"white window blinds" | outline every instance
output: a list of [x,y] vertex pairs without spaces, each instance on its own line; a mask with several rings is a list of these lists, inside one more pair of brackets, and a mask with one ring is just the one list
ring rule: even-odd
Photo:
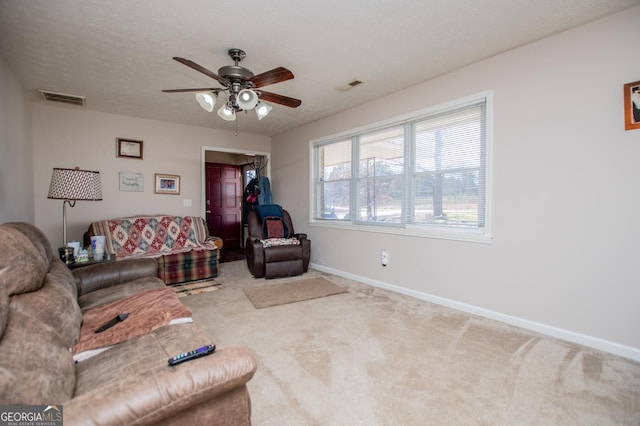
[[318,142],[313,145],[314,184],[314,220],[339,220],[355,225],[374,225],[407,230],[408,234],[424,235],[432,230],[440,234],[449,232],[486,235],[487,201],[487,98],[483,96],[438,111],[363,131],[332,141]]

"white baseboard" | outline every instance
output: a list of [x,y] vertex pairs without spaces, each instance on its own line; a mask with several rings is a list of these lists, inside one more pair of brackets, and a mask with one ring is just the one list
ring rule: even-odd
[[600,350],[629,359],[640,362],[640,348],[631,347],[591,336],[555,327],[471,305],[395,285],[335,269],[323,265],[312,263],[310,267],[317,270],[364,283],[369,285],[416,298],[422,300],[505,323],[567,341]]

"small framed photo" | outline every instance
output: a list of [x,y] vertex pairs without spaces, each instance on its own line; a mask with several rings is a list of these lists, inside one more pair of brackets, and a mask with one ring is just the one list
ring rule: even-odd
[[180,175],[159,174],[155,174],[155,194],[169,194],[180,195]]
[[625,120],[625,130],[640,129],[640,81],[635,81],[637,82],[629,83],[624,85],[624,98]]
[[125,139],[117,138],[117,157],[132,158],[139,159],[143,159],[143,141]]

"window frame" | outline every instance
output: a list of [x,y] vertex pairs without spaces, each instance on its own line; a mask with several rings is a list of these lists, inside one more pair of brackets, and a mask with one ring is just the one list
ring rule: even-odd
[[[310,169],[310,198],[309,223],[312,227],[341,229],[359,231],[471,242],[489,243],[493,240],[492,231],[492,191],[493,130],[492,121],[493,107],[492,90],[482,92],[374,123],[309,141]],[[356,211],[358,177],[352,165],[359,160],[357,137],[396,126],[404,126],[405,139],[415,140],[413,123],[438,115],[476,104],[485,101],[485,153],[484,188],[479,188],[484,191],[484,228],[450,228],[411,223],[407,221],[407,216],[413,216],[413,212],[407,213],[414,202],[412,171],[415,154],[415,143],[405,143],[404,158],[405,170],[404,177],[405,193],[402,204],[403,213],[401,223],[391,223],[357,220],[353,218],[349,220],[327,219],[316,217],[316,201],[318,185],[316,178],[320,165],[316,153],[316,147],[350,139],[352,142],[351,151],[352,173],[350,189],[350,213]]]

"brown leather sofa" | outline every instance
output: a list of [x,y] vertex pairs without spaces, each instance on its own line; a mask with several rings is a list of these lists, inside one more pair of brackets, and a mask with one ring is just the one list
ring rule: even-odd
[[246,241],[246,258],[248,267],[252,275],[256,278],[273,278],[299,275],[307,272],[310,259],[311,243],[306,234],[300,233],[296,234],[289,213],[282,208],[282,220],[290,238],[298,239],[298,244],[265,247],[264,242],[266,238],[263,220],[255,210],[248,213],[247,220],[249,234]]
[[212,338],[193,322],[165,325],[112,346],[87,359],[75,363],[70,349],[78,343],[84,318],[94,310],[157,288],[174,296],[156,276],[156,262],[152,259],[138,259],[91,265],[71,271],[54,254],[44,234],[35,226],[24,223],[5,223],[0,226],[0,405],[62,405],[64,425],[131,425],[172,424],[249,425],[251,410],[247,383],[255,374],[256,364],[248,349],[238,346],[220,346],[214,354],[169,367],[167,358],[212,343]]

